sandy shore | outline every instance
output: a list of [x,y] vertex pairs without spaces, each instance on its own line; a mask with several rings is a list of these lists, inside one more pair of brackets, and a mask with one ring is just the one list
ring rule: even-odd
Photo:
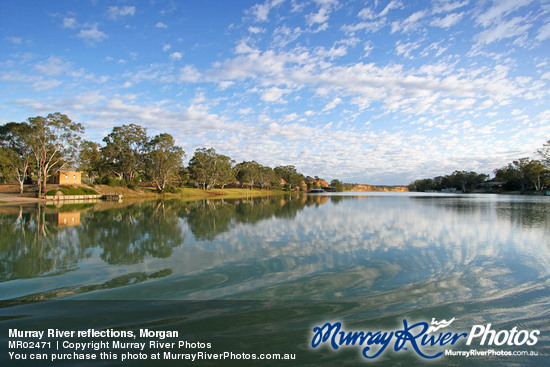
[[23,196],[12,194],[0,193],[0,205],[5,205],[23,203],[31,203],[44,202],[44,200],[42,199]]

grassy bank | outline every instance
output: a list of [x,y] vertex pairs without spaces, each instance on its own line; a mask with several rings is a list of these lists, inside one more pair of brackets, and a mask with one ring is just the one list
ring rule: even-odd
[[135,189],[131,189],[123,187],[114,187],[103,185],[97,185],[92,187],[101,194],[122,194],[124,198],[179,198],[187,200],[196,200],[218,198],[224,198],[228,199],[264,196],[282,195],[289,192],[278,190],[266,190],[239,188],[233,188],[206,190],[185,187],[179,188],[177,193],[169,193],[161,194],[157,193],[155,189],[151,187],[139,187]]
[[[179,198],[183,200],[196,200],[221,198],[226,199],[234,199],[250,197],[271,196],[289,194],[289,191],[277,190],[266,190],[239,188],[215,189],[206,191],[201,189],[191,188],[179,188],[178,193],[172,193],[158,194],[154,188],[150,187],[139,186],[134,189],[130,189],[125,187],[116,187],[104,185],[94,185],[93,187],[82,185],[76,188],[67,186],[57,185],[48,185],[48,190],[52,194],[58,191],[66,192],[66,194],[83,194],[81,190],[88,190],[92,189],[99,194],[122,194],[124,199],[145,199],[168,198]],[[4,196],[0,203],[17,203],[20,198],[22,203],[32,197],[36,201],[41,199],[36,199],[34,187],[26,187],[26,191],[23,195],[18,193],[18,189],[16,185],[0,185],[0,191]],[[10,201],[6,201],[9,196]]]

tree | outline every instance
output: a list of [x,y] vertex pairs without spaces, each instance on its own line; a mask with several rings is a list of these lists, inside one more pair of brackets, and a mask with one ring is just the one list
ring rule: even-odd
[[103,139],[105,145],[101,150],[108,167],[121,179],[130,182],[134,180],[142,165],[142,158],[147,140],[146,128],[140,126],[135,124],[116,126],[109,135]]
[[543,160],[542,161],[543,164],[550,169],[550,140],[548,140],[543,146],[541,149],[537,150],[538,154],[542,157]]
[[181,147],[175,145],[174,139],[170,134],[164,133],[156,136],[147,143],[145,148],[144,163],[145,174],[150,178],[155,185],[158,192],[163,193],[167,183],[170,179],[176,177],[183,164],[183,160],[185,153]]
[[494,180],[498,182],[502,182],[507,190],[520,190],[522,187],[522,174],[520,170],[510,162],[508,165],[495,170],[494,172],[495,176]]
[[525,192],[529,188],[529,184],[531,180],[528,173],[529,169],[529,166],[531,162],[529,158],[522,158],[520,159],[512,162],[512,163],[514,167],[519,173],[519,181],[521,188],[521,193]]
[[244,161],[241,163],[237,164],[234,168],[236,179],[242,184],[246,182],[248,184],[253,188],[256,182],[260,181],[260,177],[261,171],[262,166],[255,161],[246,162],[248,161]]
[[550,173],[548,169],[543,165],[541,161],[536,160],[532,160],[528,158],[522,158],[515,161],[502,168],[495,170],[495,180],[504,182],[508,189],[518,189],[523,192],[527,191],[531,186],[537,191],[542,189],[546,185]]
[[300,185],[303,179],[303,176],[297,172],[295,166],[291,165],[285,166],[279,166],[274,169],[275,174],[279,177],[283,179],[288,186],[289,189],[291,190],[293,186],[297,186]]
[[103,163],[102,157],[100,149],[100,144],[87,140],[83,140],[80,145],[80,149],[78,159],[78,169],[86,174],[91,182],[93,183],[96,177],[97,177],[101,174]]
[[479,174],[473,171],[469,172],[465,171],[455,171],[448,177],[452,186],[465,192],[472,189],[477,185],[485,181],[489,176],[485,174]]
[[544,188],[548,181],[550,176],[550,172],[541,161],[535,160],[530,160],[523,168],[524,174],[529,181],[534,187],[536,191],[540,191]]
[[75,159],[80,136],[84,132],[84,128],[81,124],[71,121],[66,115],[59,113],[54,113],[44,117],[39,116],[37,117],[29,118],[30,134],[29,142],[32,154],[35,159],[38,176],[38,195],[41,196],[42,190],[46,191],[46,185],[47,179],[51,171],[55,169],[60,169]]
[[277,186],[278,181],[277,176],[272,168],[267,166],[260,166],[258,178],[258,182],[260,183],[260,188],[262,189],[266,188],[269,189],[273,186]]
[[10,122],[0,127],[0,146],[2,152],[0,160],[0,164],[4,181],[15,178],[19,184],[19,190],[22,194],[24,190],[24,184],[28,170],[33,161],[32,150],[30,145],[31,131],[30,125],[24,122],[20,123]]
[[333,179],[330,183],[330,186],[336,190],[334,191],[336,191],[340,192],[343,191],[344,187],[343,183],[337,179]]
[[214,148],[201,148],[196,150],[189,163],[189,170],[192,178],[202,185],[204,190],[210,190],[217,184],[224,186],[228,183],[235,180],[232,169],[233,160],[227,156],[216,153]]

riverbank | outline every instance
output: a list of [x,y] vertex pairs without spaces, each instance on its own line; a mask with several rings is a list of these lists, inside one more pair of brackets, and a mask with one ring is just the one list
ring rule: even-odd
[[[131,189],[124,187],[113,187],[105,185],[95,185],[91,187],[101,195],[110,194],[121,194],[123,198],[130,199],[178,198],[184,200],[217,199],[234,199],[250,197],[272,196],[288,194],[289,193],[281,190],[266,190],[239,188],[233,188],[206,190],[191,188],[180,188],[178,193],[168,193],[160,194],[155,192],[153,188],[143,187],[139,187],[136,189]],[[44,202],[44,198],[35,198],[36,193],[31,191],[32,187],[26,187],[24,194],[18,194],[18,185],[0,185],[0,205],[8,205],[26,203],[35,203]],[[58,189],[60,185],[50,185],[47,190]]]

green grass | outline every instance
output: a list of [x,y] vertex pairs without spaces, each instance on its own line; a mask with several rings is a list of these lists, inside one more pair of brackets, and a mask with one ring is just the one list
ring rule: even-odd
[[90,188],[84,187],[68,187],[58,190],[50,190],[46,192],[46,196],[55,196],[59,190],[64,195],[70,196],[77,195],[98,195],[98,193],[94,190]]

